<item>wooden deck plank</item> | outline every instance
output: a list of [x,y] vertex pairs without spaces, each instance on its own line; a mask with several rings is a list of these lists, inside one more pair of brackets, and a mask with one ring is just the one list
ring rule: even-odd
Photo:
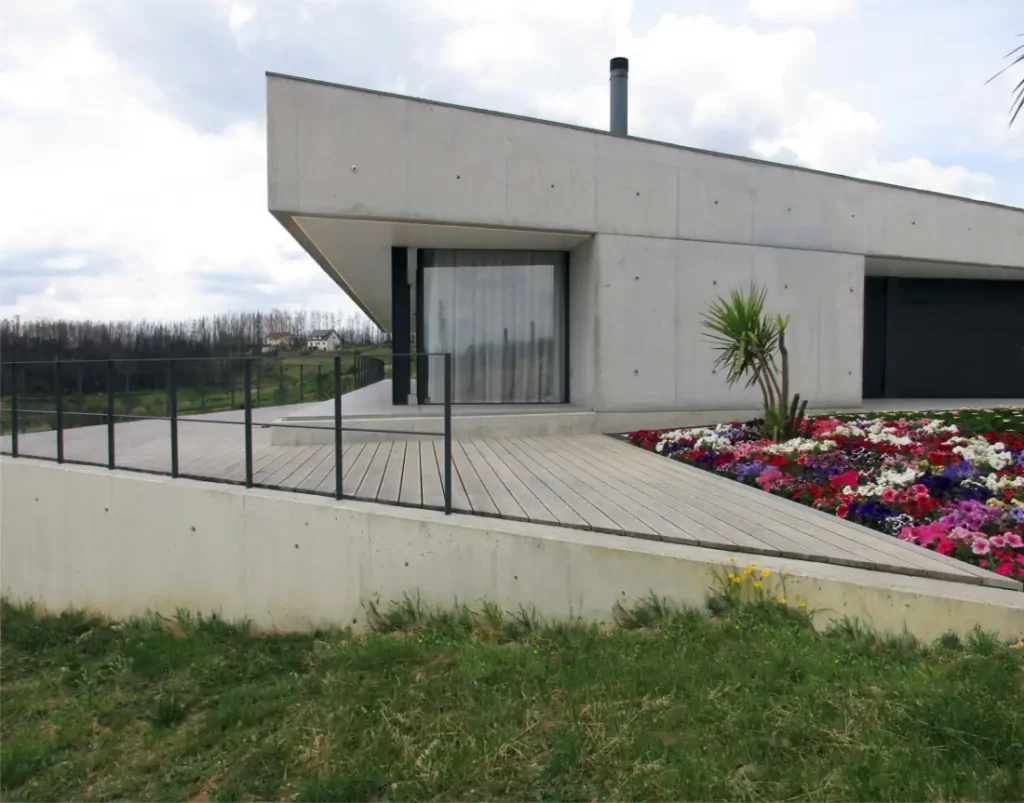
[[[581,440],[572,442],[573,448],[589,453],[597,471],[604,471],[633,488],[639,498],[656,499],[677,509],[680,515],[686,515],[717,535],[717,539],[707,535],[701,536],[700,543],[705,546],[723,538],[745,548],[760,549],[764,546],[781,554],[802,558],[823,547],[820,541],[809,535],[793,531],[785,525],[778,525],[750,515],[743,509],[730,506],[728,500],[713,503],[684,483],[671,482],[671,474],[662,470],[660,465],[650,465],[650,455],[614,453],[588,450],[595,448],[594,441]],[[854,566],[858,558],[850,552],[829,548],[829,556]],[[635,461],[643,457],[646,473],[639,473]],[[756,540],[752,543],[744,539],[744,535]]]
[[395,441],[392,448],[377,495],[377,500],[384,502],[395,502],[399,500],[405,460],[408,445],[408,441]]
[[[800,557],[800,553],[788,548],[790,543],[784,542],[785,549],[779,546],[772,534],[733,516],[710,512],[707,505],[699,498],[679,487],[661,487],[659,475],[655,474],[641,478],[632,472],[632,466],[620,455],[617,463],[610,461],[601,469],[609,478],[621,483],[646,504],[661,506],[675,512],[675,521],[689,533],[689,538],[681,539],[683,543],[692,543],[692,538],[696,537],[698,545],[714,548],[731,548],[758,554],[780,555],[786,552],[792,557]],[[676,540],[674,536],[666,536],[666,540]]]
[[576,443],[541,439],[541,447],[562,464],[566,471],[576,475],[648,526],[663,539],[699,546],[704,528],[655,496],[645,492],[645,488],[633,486],[623,481],[623,477],[610,472],[608,467],[581,452],[581,447]]
[[444,505],[443,479],[433,444],[430,440],[420,440],[419,445],[422,476],[422,492],[423,498],[422,502],[424,506],[443,509]]
[[655,536],[658,532],[608,496],[604,490],[590,478],[567,470],[564,462],[548,449],[538,447],[537,442],[529,438],[518,438],[517,443],[526,452],[531,454],[535,461],[547,467],[551,472],[561,474],[564,483],[575,493],[589,502],[615,523],[616,527],[623,532],[647,536]]
[[377,441],[370,441],[360,445],[359,451],[354,450],[345,456],[345,464],[343,470],[343,494],[347,497],[354,497],[366,473],[379,445]]
[[289,458],[268,474],[262,484],[273,487],[280,487],[283,480],[291,475],[298,469],[312,461],[315,455],[325,447],[323,445],[311,444],[306,446],[284,447],[283,448],[295,449]]
[[[593,454],[596,460],[608,461],[618,469],[631,471],[636,479],[653,489],[661,489],[677,498],[685,498],[714,514],[726,513],[726,520],[733,515],[770,530],[775,537],[788,539],[789,551],[811,550],[800,554],[834,557],[838,560],[857,560],[877,563],[877,556],[870,552],[857,552],[855,543],[838,538],[833,540],[823,539],[815,527],[808,525],[800,516],[809,509],[798,506],[782,508],[780,514],[774,507],[775,503],[790,506],[790,502],[768,495],[766,499],[742,499],[738,493],[743,487],[723,487],[722,480],[695,470],[683,473],[675,470],[683,467],[670,464],[663,469],[658,465],[652,465],[652,456],[639,451],[633,456],[622,450],[636,448],[609,440],[608,445],[593,441],[581,445],[581,449]],[[705,479],[711,481],[713,485],[705,485]]]
[[276,446],[267,451],[272,455],[272,459],[263,464],[259,467],[254,466],[253,473],[253,481],[255,485],[267,485],[268,478],[287,463],[293,455],[292,449],[296,447],[284,447]]
[[[929,573],[942,570],[936,565],[941,562],[947,576],[958,571],[972,573],[967,564],[947,563],[939,556],[859,526],[842,521],[830,515],[771,495],[738,483],[723,487],[721,479],[671,460],[672,472],[660,472],[659,476],[645,475],[652,483],[674,487],[680,482],[688,484],[691,490],[716,503],[735,509],[743,508],[747,515],[787,528],[786,532],[812,536],[820,545],[813,552],[818,557],[825,557],[825,547],[844,551],[859,561],[879,567],[884,564],[915,567]],[[605,437],[615,449],[609,458],[620,462],[623,458],[622,450],[637,448]],[[651,456],[640,453],[645,465]]]
[[[335,450],[333,444],[329,444],[326,452],[317,465],[297,486],[298,490],[314,492],[333,496],[335,488]],[[342,454],[343,467],[347,453],[343,445]]]
[[[555,515],[528,486],[522,477],[517,474],[512,459],[494,439],[482,439],[473,442],[482,456],[521,507],[528,520],[539,523],[558,524],[560,520]],[[575,524],[584,525],[583,519],[566,507],[571,512]],[[533,476],[519,467],[520,471],[527,477]]]
[[453,467],[457,467],[468,498],[469,505],[472,512],[483,515],[498,515],[498,510],[473,466],[460,441],[452,440],[452,451]]
[[318,448],[300,464],[296,466],[292,472],[278,481],[276,487],[286,490],[297,490],[301,488],[304,481],[328,459],[333,460],[333,445],[327,444],[320,444]]
[[418,440],[407,441],[407,446],[402,475],[401,488],[399,494],[399,502],[406,505],[417,506],[422,505],[422,473],[420,459],[420,453]]
[[[571,509],[584,520],[586,527],[596,530],[621,533],[624,529],[588,500],[582,496],[539,461],[531,450],[524,450],[519,440],[514,438],[503,438],[498,441],[506,448],[533,477],[531,488],[542,486],[557,496],[561,503]],[[549,508],[554,509],[550,503]]]
[[381,441],[373,456],[365,474],[353,497],[375,501],[378,495],[379,490],[394,443],[390,441]]
[[[472,513],[470,501],[453,456],[451,469],[452,489],[452,510]],[[444,447],[443,440],[434,438],[431,443],[437,463],[439,473],[442,478],[442,489],[443,487],[444,461]]]
[[522,506],[497,474],[489,456],[485,455],[479,448],[480,441],[467,439],[459,442],[471,462],[481,482],[484,486],[500,517],[516,520],[530,520]]

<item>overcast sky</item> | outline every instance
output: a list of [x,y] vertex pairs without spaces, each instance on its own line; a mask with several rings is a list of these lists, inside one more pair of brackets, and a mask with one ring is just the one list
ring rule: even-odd
[[228,311],[280,308],[356,309],[266,211],[264,71],[269,70],[597,127],[607,126],[607,62],[615,54],[631,58],[631,134],[1024,206],[1024,118],[1009,132],[1007,114],[1013,77],[985,86],[1024,29],[1022,0],[730,0],[131,0],[0,0],[0,316],[99,318],[170,318]]

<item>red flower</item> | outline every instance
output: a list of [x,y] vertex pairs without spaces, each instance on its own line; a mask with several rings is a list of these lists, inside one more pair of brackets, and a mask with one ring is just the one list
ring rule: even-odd
[[830,477],[829,481],[831,485],[837,489],[840,489],[846,486],[855,487],[859,485],[859,475],[857,471],[852,469],[841,474]]
[[846,518],[848,514],[849,510],[849,506],[846,504],[842,504],[837,507],[836,511],[836,515],[841,518]]

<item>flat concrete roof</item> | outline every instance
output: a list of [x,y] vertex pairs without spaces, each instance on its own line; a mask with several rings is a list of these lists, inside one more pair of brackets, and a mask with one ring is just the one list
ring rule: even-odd
[[[727,159],[781,168],[790,170],[842,179],[858,183],[965,201],[981,205],[1015,211],[1024,211],[1024,207],[1020,207],[946,193],[851,176],[797,165],[683,145],[676,143],[628,135],[624,139],[672,148]],[[619,138],[609,131],[511,113],[377,90],[346,84],[314,79],[266,70],[265,76],[354,91],[368,94],[472,112]]]

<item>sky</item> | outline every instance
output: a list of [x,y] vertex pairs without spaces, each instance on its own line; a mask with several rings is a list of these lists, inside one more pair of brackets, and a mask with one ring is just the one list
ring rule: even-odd
[[973,0],[967,13],[962,0],[277,0],[1,0],[0,5],[0,318],[171,319],[224,312],[302,308],[353,312],[357,309],[266,211],[265,70],[601,128],[607,127],[608,61],[613,55],[630,58],[630,133],[648,138],[793,164],[1024,207],[1024,118],[1008,128],[1010,89],[1024,70],[985,85],[1024,31],[1021,0]]

